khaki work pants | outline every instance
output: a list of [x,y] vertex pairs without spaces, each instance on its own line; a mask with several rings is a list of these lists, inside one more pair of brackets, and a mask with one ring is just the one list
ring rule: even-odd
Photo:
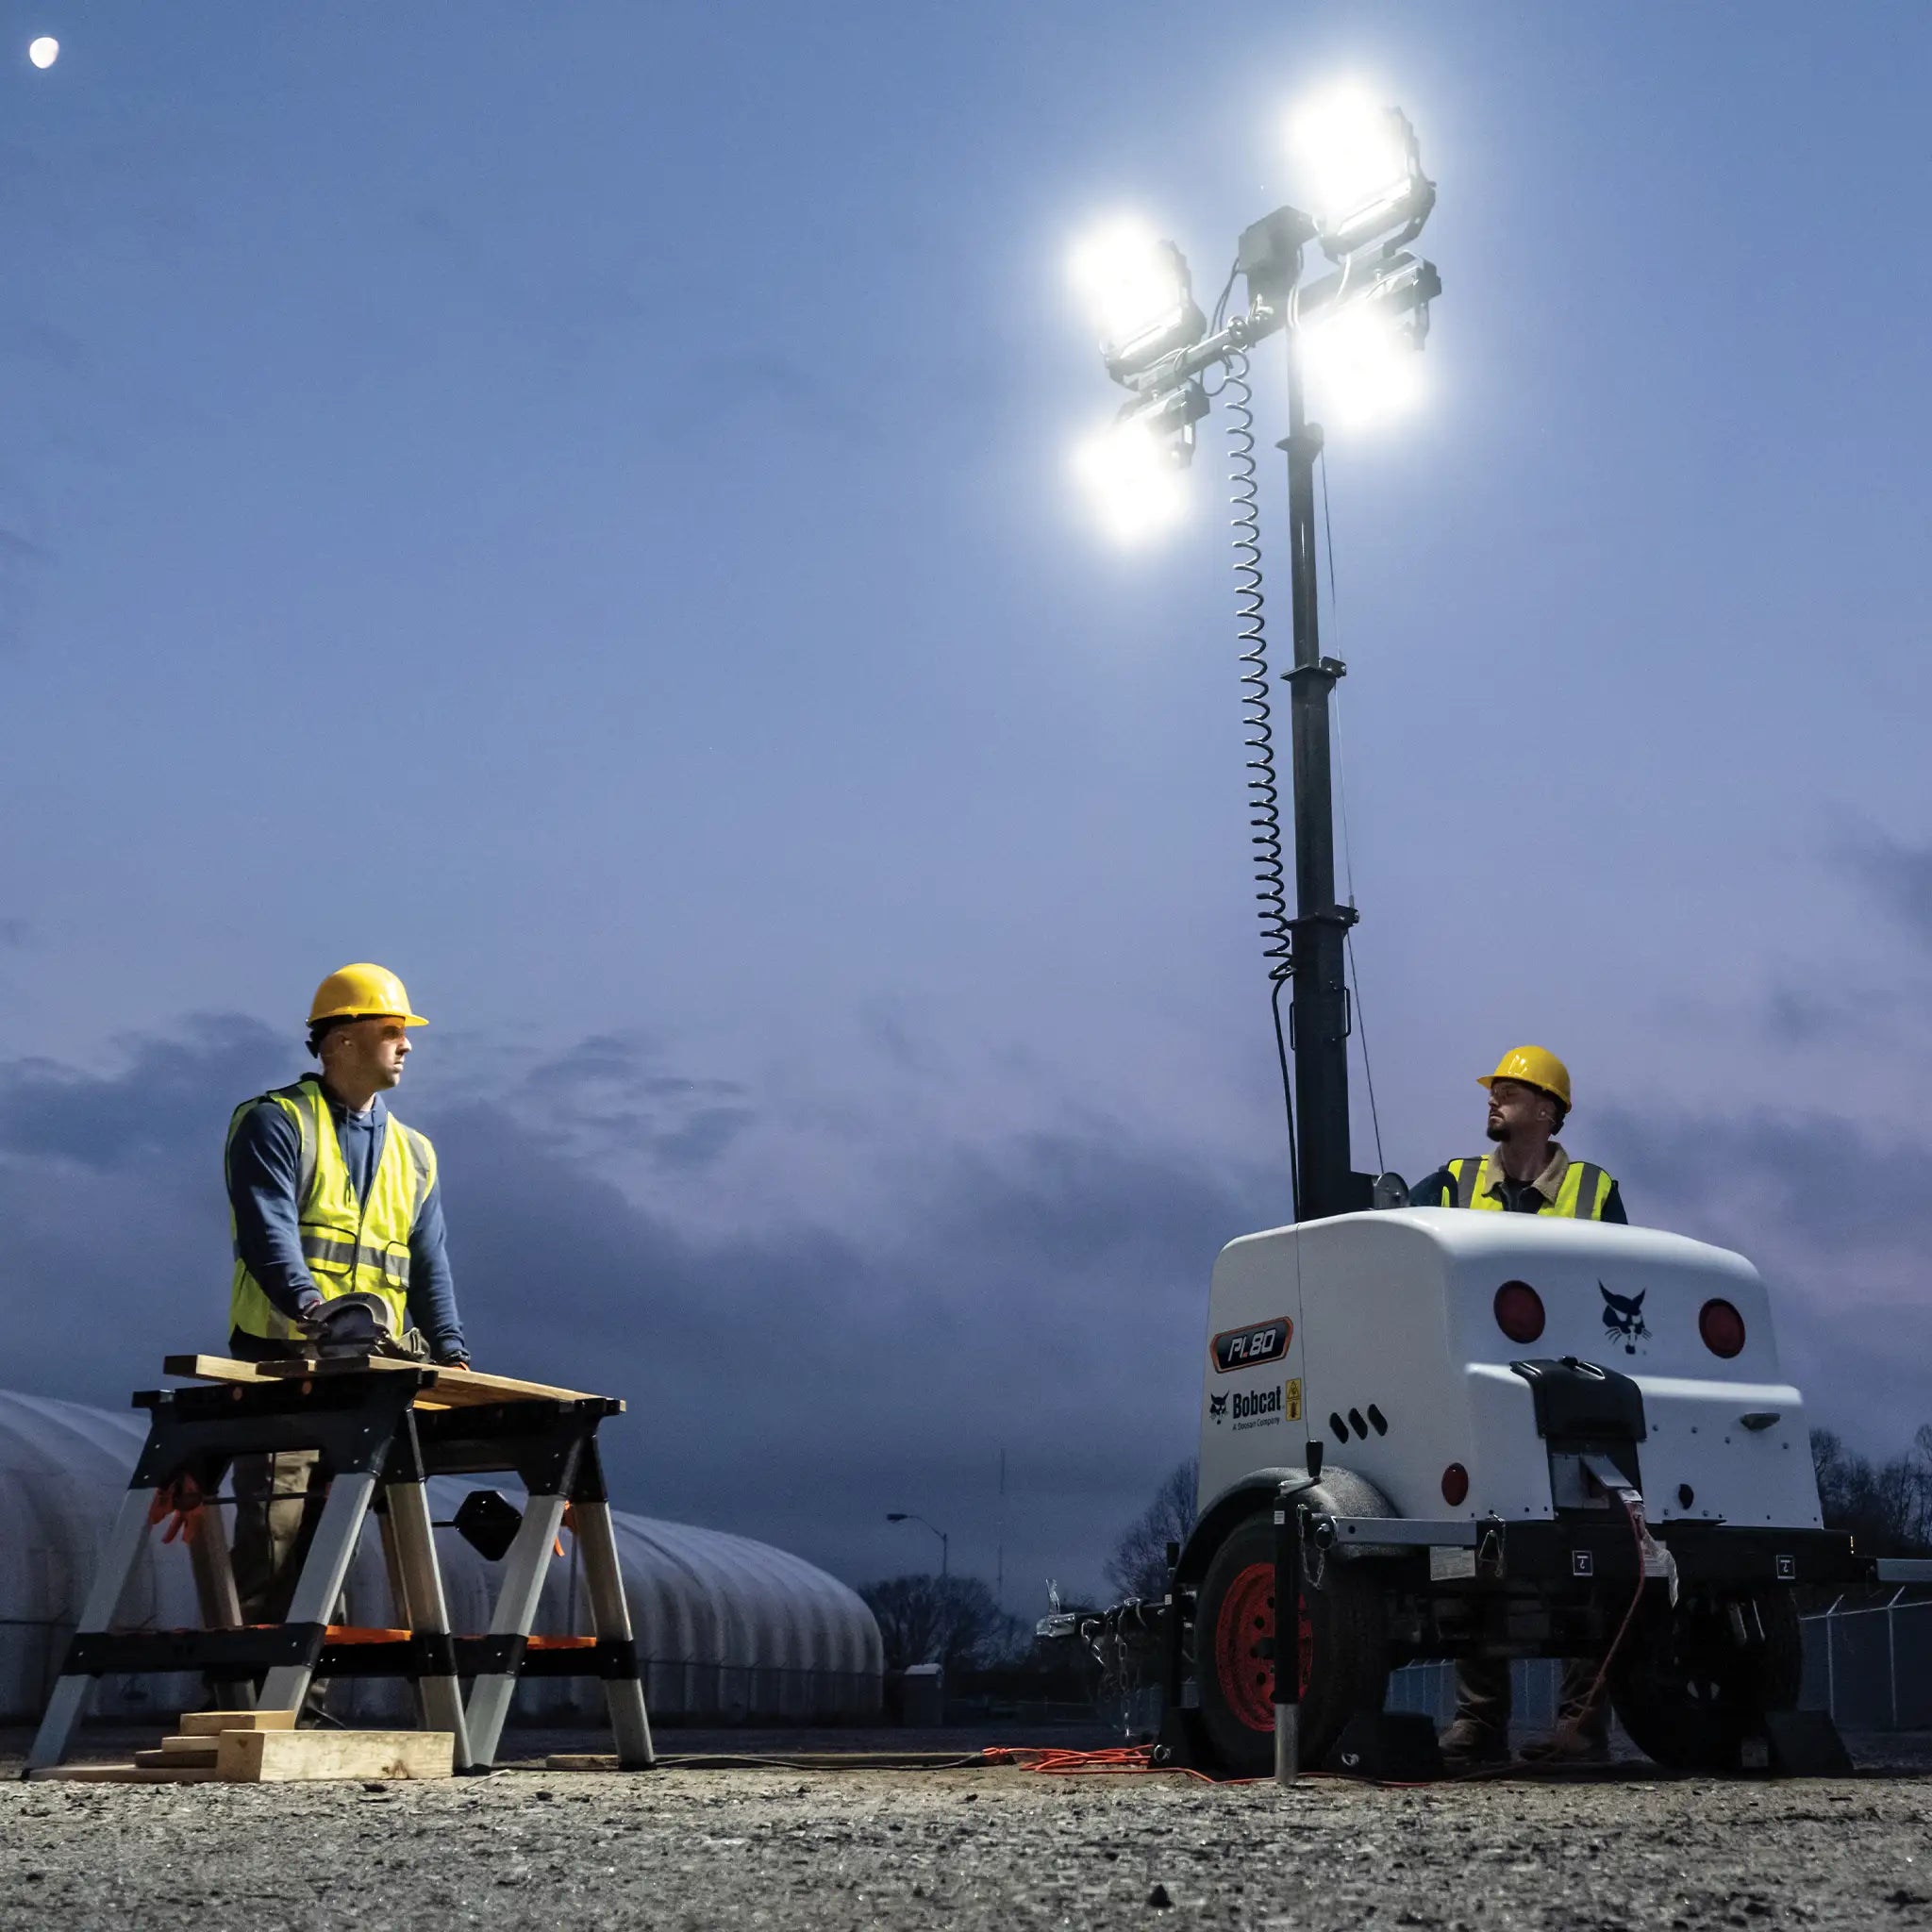
[[251,1624],[286,1623],[291,1600],[325,1500],[326,1484],[313,1482],[320,1457],[314,1449],[237,1457],[232,1469],[236,1500],[233,1556],[236,1584],[244,1621]]
[[[1466,1658],[1457,1668],[1457,1721],[1467,1721],[1506,1738],[1511,1716],[1510,1663],[1507,1658]],[[1596,1659],[1574,1658],[1566,1661],[1557,1719],[1559,1724],[1576,1718],[1578,1736],[1591,1741],[1607,1740],[1608,1732],[1607,1699],[1600,1693],[1593,1705],[1585,1706],[1599,1669]]]

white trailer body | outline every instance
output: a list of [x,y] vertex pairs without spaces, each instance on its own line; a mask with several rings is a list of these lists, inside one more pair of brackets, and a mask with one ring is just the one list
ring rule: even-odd
[[[1814,1529],[1821,1522],[1803,1398],[1781,1370],[1766,1290],[1742,1257],[1667,1232],[1566,1219],[1441,1208],[1411,1208],[1337,1217],[1243,1237],[1223,1250],[1213,1273],[1202,1404],[1199,1495],[1203,1508],[1256,1470],[1301,1464],[1308,1438],[1323,1440],[1327,1457],[1374,1483],[1400,1518],[1537,1520],[1607,1501],[1540,1441],[1532,1388],[1511,1362],[1573,1357],[1632,1378],[1641,1390],[1646,1432],[1637,1451],[1648,1519]],[[1498,1291],[1514,1283],[1531,1288],[1546,1318],[1533,1340],[1512,1340],[1498,1323]],[[1728,1357],[1714,1353],[1700,1320],[1712,1303],[1727,1304],[1741,1326],[1741,1345]],[[1727,1347],[1737,1324],[1718,1323]]]

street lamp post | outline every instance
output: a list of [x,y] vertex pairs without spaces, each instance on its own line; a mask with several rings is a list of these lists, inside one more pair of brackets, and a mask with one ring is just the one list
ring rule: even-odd
[[923,1517],[911,1512],[895,1511],[887,1513],[886,1521],[895,1524],[909,1521],[920,1524],[938,1537],[941,1543],[941,1575],[942,1581],[949,1577],[949,1536]]

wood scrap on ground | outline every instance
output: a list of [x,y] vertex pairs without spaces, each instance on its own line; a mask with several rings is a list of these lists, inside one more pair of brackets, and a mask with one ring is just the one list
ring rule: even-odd
[[47,1779],[93,1783],[142,1783],[267,1782],[448,1778],[453,1775],[454,1739],[451,1732],[297,1730],[293,1710],[184,1713],[179,1732],[166,1737],[158,1748],[138,1751],[131,1763],[65,1765],[34,1774]]

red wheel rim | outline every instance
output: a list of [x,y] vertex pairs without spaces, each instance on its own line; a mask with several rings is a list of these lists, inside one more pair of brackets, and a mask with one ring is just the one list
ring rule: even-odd
[[[1237,1574],[1221,1603],[1214,1632],[1214,1658],[1217,1679],[1224,1702],[1239,1722],[1257,1731],[1273,1731],[1274,1674],[1272,1652],[1274,1630],[1274,1571],[1272,1563],[1253,1563]],[[1300,1602],[1300,1692],[1306,1699],[1310,1685],[1313,1637],[1305,1596]]]

